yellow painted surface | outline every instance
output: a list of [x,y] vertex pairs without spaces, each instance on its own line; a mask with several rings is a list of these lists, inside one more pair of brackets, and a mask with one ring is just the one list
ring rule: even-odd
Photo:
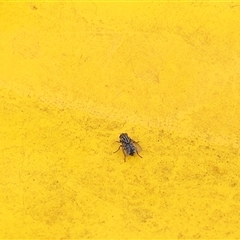
[[[64,3],[39,3],[0,3],[0,134],[0,238],[103,238],[239,238],[240,200],[240,116],[240,3]],[[112,154],[118,147],[118,135],[125,131],[142,146],[141,158],[131,155],[124,164],[122,151]]]

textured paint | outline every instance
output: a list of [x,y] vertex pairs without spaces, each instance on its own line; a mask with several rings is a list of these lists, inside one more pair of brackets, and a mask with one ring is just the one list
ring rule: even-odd
[[[240,3],[103,3],[43,3],[0,3],[0,154],[0,238],[103,238],[240,238],[239,222],[240,216],[240,155],[239,151],[240,137]],[[119,134],[126,131],[132,138],[140,142],[142,159],[137,156],[130,157],[124,163],[122,152],[112,154],[118,147]]]

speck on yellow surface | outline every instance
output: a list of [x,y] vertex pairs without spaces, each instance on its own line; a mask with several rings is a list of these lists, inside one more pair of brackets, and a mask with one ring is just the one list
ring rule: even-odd
[[[239,153],[240,135],[240,3],[120,3],[100,2],[82,3],[78,2],[54,3],[1,3],[0,4],[0,135],[0,238],[43,238],[47,239],[92,238],[98,239],[155,238],[239,238],[240,200],[240,157]],[[126,132],[135,140],[141,143],[143,159],[129,156],[124,163],[122,151],[112,154],[120,146],[116,142],[121,132]]]

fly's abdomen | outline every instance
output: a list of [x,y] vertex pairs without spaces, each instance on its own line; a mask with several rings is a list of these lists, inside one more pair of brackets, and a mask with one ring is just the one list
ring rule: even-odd
[[133,144],[129,143],[131,144],[126,144],[124,147],[125,152],[129,155],[133,156],[135,152],[135,148]]

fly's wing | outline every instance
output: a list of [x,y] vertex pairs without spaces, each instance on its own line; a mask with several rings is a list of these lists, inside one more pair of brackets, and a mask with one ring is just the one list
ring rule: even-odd
[[142,150],[141,146],[138,144],[138,142],[133,141],[133,143],[138,153],[140,153]]

